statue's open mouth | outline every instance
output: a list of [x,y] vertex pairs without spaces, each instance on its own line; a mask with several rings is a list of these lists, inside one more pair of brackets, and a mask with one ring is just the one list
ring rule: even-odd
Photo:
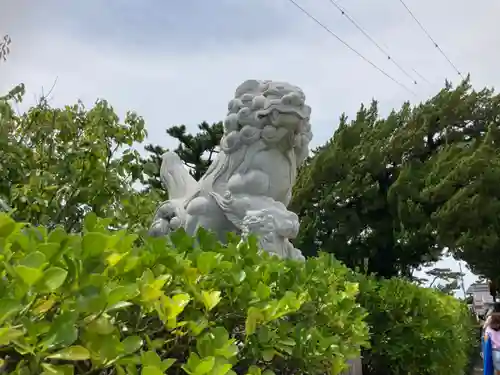
[[280,113],[277,120],[277,124],[279,127],[283,127],[289,130],[297,131],[299,128],[300,123],[304,120],[304,119],[299,112],[298,114],[295,110],[287,113]]
[[311,113],[311,108],[307,105],[302,105],[298,106],[289,104],[285,104],[281,102],[275,102],[271,101],[267,106],[262,109],[263,112],[267,114],[274,110],[278,111],[281,114],[294,114],[302,120],[309,118]]
[[272,103],[262,110],[260,112],[258,116],[263,117],[270,115],[274,110],[273,119],[273,125],[277,127],[283,127],[292,130],[298,130],[299,125],[305,120],[309,118],[310,114],[310,107],[306,105],[300,106],[300,107],[288,105],[281,103]]

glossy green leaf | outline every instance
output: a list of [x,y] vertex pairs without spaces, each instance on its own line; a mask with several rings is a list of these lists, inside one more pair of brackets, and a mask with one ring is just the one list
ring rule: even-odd
[[81,346],[71,346],[55,353],[51,355],[47,356],[47,358],[53,359],[73,361],[81,361],[90,359],[90,354],[88,350]]
[[264,361],[268,362],[272,361],[275,355],[275,351],[272,349],[267,349],[262,352],[262,357]]
[[232,365],[229,363],[217,363],[217,360],[213,368],[210,373],[212,375],[225,375],[229,373],[230,370],[231,372]]
[[108,297],[107,301],[110,306],[117,304],[119,302],[124,302],[134,298],[139,295],[139,287],[135,284],[129,284],[125,285],[119,286],[110,291]]
[[66,233],[62,227],[58,227],[49,233],[47,242],[50,244],[54,243],[58,243],[59,244],[68,237]]
[[256,330],[258,323],[264,319],[262,312],[258,309],[254,307],[250,307],[248,311],[247,316],[245,323],[245,332],[247,336],[254,334]]
[[45,285],[50,291],[54,291],[61,287],[66,279],[68,272],[60,267],[51,267],[45,271],[43,277],[43,281]]
[[142,354],[142,364],[146,366],[148,366],[155,367],[160,369],[162,365],[161,359],[155,351],[149,351]]
[[15,299],[3,298],[4,299],[0,299],[0,324],[2,323],[12,315],[21,310],[23,306],[21,302],[21,301]]
[[143,340],[138,336],[130,336],[125,338],[122,342],[124,348],[125,354],[129,354],[133,353],[137,351],[141,348],[143,344]]
[[176,318],[184,309],[187,305],[190,302],[191,298],[188,293],[181,293],[175,295],[171,298],[167,300],[167,306],[169,313],[169,318],[172,319]]
[[208,357],[201,359],[199,363],[197,365],[194,370],[194,374],[197,375],[202,375],[207,374],[214,368],[215,362],[215,357]]
[[78,330],[76,326],[76,322],[78,318],[77,314],[73,312],[66,312],[56,317],[50,325],[50,328],[47,334],[47,336],[43,343],[46,349],[52,348],[60,346],[69,346],[73,344],[77,340],[78,336]]
[[87,329],[91,332],[98,333],[96,334],[103,335],[108,335],[115,331],[115,327],[108,316],[104,315],[102,315],[94,319],[88,324]]
[[256,293],[259,298],[259,299],[264,300],[268,299],[270,295],[271,291],[269,287],[263,283],[261,282],[260,281],[257,287],[256,292]]
[[142,371],[142,375],[163,375],[164,373],[160,368],[152,366],[144,366],[143,370]]
[[0,238],[5,238],[11,234],[15,229],[16,228],[16,224],[14,220],[7,214],[2,212],[0,212]]
[[43,362],[42,367],[45,371],[41,374],[44,375],[73,375],[74,373],[74,366],[70,365],[56,365],[44,363]]
[[246,375],[261,375],[262,373],[261,369],[258,367],[254,365],[250,366]]
[[55,256],[59,252],[61,248],[61,244],[56,242],[50,242],[48,243],[44,243],[37,246],[38,250],[45,255],[46,259],[50,259]]
[[40,269],[36,268],[28,267],[21,265],[15,267],[15,270],[18,275],[22,280],[25,283],[29,286],[33,285],[43,277],[43,273]]
[[96,214],[93,212],[91,212],[87,214],[84,219],[84,227],[88,232],[92,232],[95,228],[97,224],[98,219]]
[[25,257],[21,260],[19,264],[26,267],[38,269],[42,267],[45,264],[46,260],[46,255],[39,251],[35,251],[35,252],[30,253]]
[[161,367],[164,372],[168,370],[177,360],[173,358],[168,358],[162,361],[162,365]]
[[212,291],[208,292],[206,291],[202,291],[202,296],[204,305],[208,312],[209,311],[211,310],[220,302],[221,298],[221,292],[219,291]]
[[3,345],[8,345],[11,341],[15,340],[25,335],[25,333],[23,330],[14,328],[2,327],[4,328],[0,328],[0,345],[5,346]]
[[82,247],[84,252],[90,256],[95,256],[103,253],[107,246],[108,240],[108,236],[102,233],[98,232],[89,232],[84,235],[82,242]]

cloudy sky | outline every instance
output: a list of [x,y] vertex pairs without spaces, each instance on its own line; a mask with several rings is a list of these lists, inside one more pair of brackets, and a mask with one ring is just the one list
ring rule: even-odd
[[[20,82],[26,83],[29,101],[50,88],[57,77],[52,105],[70,104],[79,99],[90,106],[97,98],[106,98],[121,115],[127,110],[135,110],[146,119],[150,139],[167,146],[173,146],[164,131],[169,125],[185,123],[192,130],[201,120],[218,121],[224,116],[228,101],[239,83],[248,78],[284,80],[302,86],[313,109],[312,119],[315,145],[321,144],[331,136],[342,112],[352,115],[361,103],[377,98],[384,113],[408,100],[418,102],[437,92],[446,79],[456,83],[460,78],[419,28],[398,0],[338,0],[339,4],[408,72],[413,74],[418,84],[414,84],[393,64],[327,0],[295,0],[354,48],[397,80],[413,90],[413,94],[393,82],[355,54],[302,13],[288,0],[106,0],[67,1],[59,0],[0,0],[0,36],[8,32],[12,39],[11,55],[0,71],[0,93]],[[408,6],[459,69],[465,73],[470,72],[475,87],[500,85],[500,50],[494,46],[500,45],[500,2],[489,0],[405,0]],[[414,68],[426,81],[412,72]]]

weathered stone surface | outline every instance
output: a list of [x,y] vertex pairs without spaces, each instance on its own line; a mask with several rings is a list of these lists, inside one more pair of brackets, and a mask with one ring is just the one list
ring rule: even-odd
[[198,182],[192,178],[176,154],[169,152],[164,155],[161,170],[161,177],[170,199],[159,206],[150,231],[151,235],[165,235],[181,226],[190,234],[194,234],[200,226],[215,232],[223,242],[228,231],[240,233],[244,237],[252,233],[257,234],[263,249],[281,257],[303,259],[301,252],[288,241],[298,234],[299,220],[296,214],[287,210],[296,176],[298,166],[305,160],[309,151],[308,146],[312,138],[311,127],[309,121],[311,110],[305,103],[305,96],[301,89],[288,83],[283,82],[248,80],[237,88],[234,98],[229,103],[227,116],[224,122],[224,135],[220,144],[220,152],[204,176]]

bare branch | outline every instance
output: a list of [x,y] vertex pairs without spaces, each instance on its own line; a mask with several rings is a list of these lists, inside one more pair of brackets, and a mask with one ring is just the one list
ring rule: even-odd
[[4,35],[4,36],[0,41],[0,61],[6,61],[7,57],[7,56],[10,52],[10,47],[9,47],[11,43],[11,39],[9,35]]

